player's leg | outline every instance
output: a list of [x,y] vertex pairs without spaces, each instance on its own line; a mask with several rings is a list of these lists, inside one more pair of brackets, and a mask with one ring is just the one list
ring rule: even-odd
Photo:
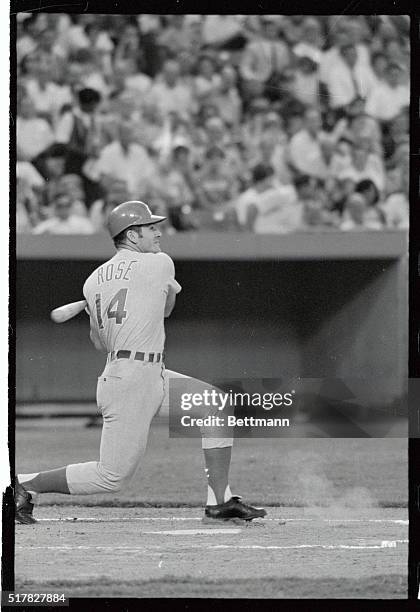
[[[207,479],[207,493],[206,516],[216,519],[223,519],[237,517],[249,520],[253,518],[265,516],[266,512],[261,508],[254,508],[243,503],[238,496],[233,496],[229,484],[229,475],[233,438],[230,431],[227,427],[213,426],[201,427],[202,446],[205,463],[205,471]],[[171,370],[165,370],[165,396],[159,412],[160,415],[169,415],[170,403],[169,385],[176,380],[177,397],[183,393],[200,393],[203,397],[207,390],[207,397],[212,397],[212,391],[221,392],[221,390],[208,383],[179,373]],[[217,415],[218,409],[216,405],[208,405],[203,408],[203,417]]]
[[[202,443],[208,487],[207,504],[215,505],[229,500],[232,496],[229,485],[229,472],[233,439],[226,434],[226,437],[216,437],[217,433],[207,427],[207,431],[203,431]],[[176,396],[186,393],[200,393],[205,389],[210,390],[216,388],[211,385],[199,380],[171,370],[165,369],[165,393],[163,402],[158,415],[165,416],[169,415],[170,392],[169,394],[170,384],[176,382]]]
[[99,461],[94,461],[68,465],[54,470],[32,474],[19,474],[19,482],[29,494],[51,492],[78,494],[89,494],[109,492],[118,492],[130,479],[136,470],[145,451],[151,420],[163,398],[163,382],[159,366],[137,362],[127,364],[123,368],[107,367],[98,381],[97,401],[104,419],[101,440]]

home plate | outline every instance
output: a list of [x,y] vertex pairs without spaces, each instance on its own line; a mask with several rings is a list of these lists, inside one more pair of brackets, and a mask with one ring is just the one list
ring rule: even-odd
[[238,528],[222,528],[218,529],[195,529],[173,530],[147,531],[142,532],[145,533],[150,534],[169,535],[203,535],[226,534],[236,534],[241,533],[242,529]]

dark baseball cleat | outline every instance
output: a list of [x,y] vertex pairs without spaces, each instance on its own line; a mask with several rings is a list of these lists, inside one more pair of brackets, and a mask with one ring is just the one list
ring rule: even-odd
[[233,496],[230,500],[222,504],[209,506],[206,506],[204,520],[208,519],[224,521],[235,519],[239,519],[247,521],[257,518],[263,518],[267,514],[265,509],[261,508],[257,508],[242,502],[240,496]]
[[34,505],[32,502],[32,497],[30,493],[20,484],[16,477],[15,486],[15,522],[21,524],[33,524],[37,522],[33,515],[33,511]]

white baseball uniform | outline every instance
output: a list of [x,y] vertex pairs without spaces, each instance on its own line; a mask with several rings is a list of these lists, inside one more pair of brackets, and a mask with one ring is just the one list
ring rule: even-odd
[[[159,410],[167,412],[169,407],[168,382],[171,377],[191,379],[183,375],[164,369],[163,354],[165,337],[164,324],[164,313],[169,284],[178,292],[182,289],[175,279],[175,271],[172,259],[166,253],[141,253],[122,248],[111,259],[100,266],[89,276],[84,285],[83,292],[88,304],[92,331],[108,354],[107,365],[98,380],[97,391],[97,403],[103,417],[103,425],[99,460],[66,466],[66,476],[70,493],[79,494],[119,491],[131,478],[136,470],[145,451],[150,424],[153,417]],[[203,440],[203,448],[223,447],[232,445],[232,440],[227,438],[212,439],[210,428]],[[207,389],[212,387],[193,378],[195,384],[200,384]]]

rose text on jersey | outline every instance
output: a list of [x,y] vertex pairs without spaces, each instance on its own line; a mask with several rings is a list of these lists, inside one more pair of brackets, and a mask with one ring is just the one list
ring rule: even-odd
[[109,263],[105,266],[98,268],[97,273],[97,281],[98,285],[104,282],[112,280],[120,280],[122,279],[127,281],[130,280],[130,274],[129,274],[132,270],[132,265],[140,262],[136,260],[132,260],[127,263],[124,259],[123,261],[119,262],[118,266],[114,266],[114,263]]

